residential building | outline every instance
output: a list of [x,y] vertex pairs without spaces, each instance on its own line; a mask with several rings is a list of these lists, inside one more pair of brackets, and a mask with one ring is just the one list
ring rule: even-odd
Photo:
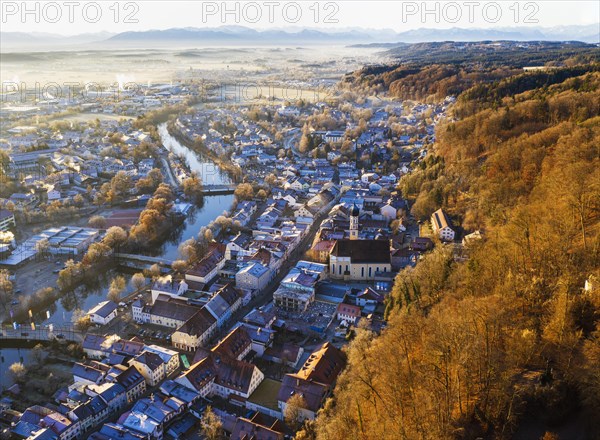
[[282,415],[285,414],[286,404],[290,397],[296,394],[301,394],[307,406],[300,410],[300,418],[305,419],[314,419],[317,412],[332,391],[339,374],[345,366],[346,360],[344,353],[329,343],[325,343],[321,347],[311,354],[299,371],[294,374],[285,374],[278,396],[278,405]]
[[195,351],[200,347],[205,346],[213,335],[217,328],[217,319],[205,308],[200,309],[178,328],[171,336],[171,341],[174,347],[188,351]]
[[258,412],[251,418],[238,417],[230,438],[232,440],[283,440],[285,437],[285,427],[281,421],[277,419],[268,422],[267,417]]
[[98,304],[89,311],[88,310],[87,316],[89,316],[92,323],[100,325],[105,325],[112,321],[117,315],[117,310],[118,306],[115,302],[111,301],[103,301]]
[[4,209],[0,209],[0,232],[3,232],[8,230],[11,228],[16,226],[15,218],[13,213],[11,211]]
[[130,404],[137,400],[146,390],[146,382],[144,377],[134,366],[130,366],[114,378],[114,382],[118,383],[125,389],[127,402]]
[[450,220],[446,213],[441,209],[439,209],[432,214],[431,219],[431,223],[432,229],[434,234],[438,235],[442,241],[453,241],[455,237],[455,232],[453,228]]
[[185,277],[187,281],[191,281],[199,283],[206,284],[216,276],[218,272],[225,264],[225,255],[226,247],[221,244],[213,243],[205,257],[196,264],[189,270],[186,272]]
[[241,289],[248,289],[260,291],[267,285],[271,278],[271,273],[270,269],[257,262],[251,262],[235,274],[236,286]]
[[251,347],[251,341],[246,331],[242,328],[238,327],[229,334],[214,348],[210,352],[197,353],[197,361],[174,381],[188,388],[196,391],[204,398],[216,395],[226,399],[230,399],[232,403],[241,404],[251,395],[264,378],[264,374],[254,365],[242,360],[248,353]]
[[229,283],[219,289],[206,304],[205,307],[217,320],[217,327],[221,327],[242,304],[242,299],[239,291],[230,283]]
[[148,386],[155,386],[166,377],[166,368],[162,358],[157,354],[150,351],[145,351],[129,361],[129,365],[134,366],[144,378]]
[[350,324],[356,324],[356,322],[361,316],[361,308],[358,306],[344,303],[340,303],[338,306],[336,311],[338,320]]
[[180,365],[179,357],[179,353],[173,350],[168,349],[157,345],[149,345],[145,347],[145,352],[150,352],[156,354],[161,358],[164,365],[165,371],[165,376],[168,377],[178,369]]

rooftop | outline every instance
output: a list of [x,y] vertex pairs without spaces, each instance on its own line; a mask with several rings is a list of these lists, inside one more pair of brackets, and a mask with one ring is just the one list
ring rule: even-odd
[[338,240],[331,251],[331,255],[338,257],[350,257],[353,264],[354,263],[384,263],[382,264],[390,263],[390,243],[386,240]]

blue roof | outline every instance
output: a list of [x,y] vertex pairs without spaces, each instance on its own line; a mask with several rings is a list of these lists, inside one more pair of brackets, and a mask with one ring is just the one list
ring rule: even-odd
[[34,432],[40,430],[40,427],[34,424],[21,420],[11,429],[11,432],[22,437],[26,438],[30,436]]

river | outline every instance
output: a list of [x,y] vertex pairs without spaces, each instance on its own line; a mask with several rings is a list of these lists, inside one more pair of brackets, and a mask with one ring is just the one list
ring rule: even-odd
[[[197,236],[201,228],[207,225],[225,212],[230,210],[234,201],[234,196],[230,194],[204,197],[203,205],[192,210],[181,227],[174,231],[166,242],[154,252],[152,256],[160,256],[167,259],[174,260],[180,258],[178,250],[179,245],[190,238]],[[220,170],[213,162],[202,157],[183,145],[179,141],[169,134],[165,123],[158,125],[158,130],[161,141],[165,148],[179,156],[184,158],[190,170],[198,174],[205,185],[216,185],[227,184],[231,182],[228,175]]]
[[[164,244],[147,254],[171,260],[182,258],[179,252],[179,245],[183,242],[198,235],[200,230],[225,212],[230,210],[234,201],[234,195],[217,195],[205,197],[202,206],[193,208],[182,225],[172,231]],[[58,326],[71,323],[74,309],[88,310],[100,302],[106,299],[112,277],[118,273],[114,270],[104,274],[99,275],[96,285],[91,287],[81,288],[67,294],[49,308],[51,318],[44,320],[44,324],[53,324]],[[162,143],[166,148],[179,156],[184,157],[191,171],[197,172],[206,184],[226,184],[230,182],[229,177],[210,161],[200,157],[194,152],[182,145],[173,137],[169,134],[165,124],[160,124],[158,129]],[[126,291],[123,295],[130,293],[131,287],[128,282]],[[128,281],[132,273],[124,273],[125,277]]]

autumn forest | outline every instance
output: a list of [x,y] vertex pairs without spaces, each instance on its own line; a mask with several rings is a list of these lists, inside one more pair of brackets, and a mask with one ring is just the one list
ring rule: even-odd
[[[399,189],[412,203],[412,214],[423,221],[441,205],[466,233],[480,231],[483,239],[470,241],[460,256],[454,247],[439,245],[414,267],[400,272],[386,304],[387,328],[380,336],[359,329],[348,350],[348,366],[338,381],[334,394],[314,423],[308,423],[296,439],[507,439],[600,438],[600,153],[600,73],[597,62],[577,63],[573,59],[562,66],[529,74],[513,67],[488,66],[480,70],[460,65],[411,66],[363,74],[361,83],[406,98],[412,93],[434,100],[451,91],[460,93],[447,121],[437,127],[436,141],[419,169],[400,180]],[[360,83],[359,75],[346,80]],[[441,90],[445,78],[449,86]]]

